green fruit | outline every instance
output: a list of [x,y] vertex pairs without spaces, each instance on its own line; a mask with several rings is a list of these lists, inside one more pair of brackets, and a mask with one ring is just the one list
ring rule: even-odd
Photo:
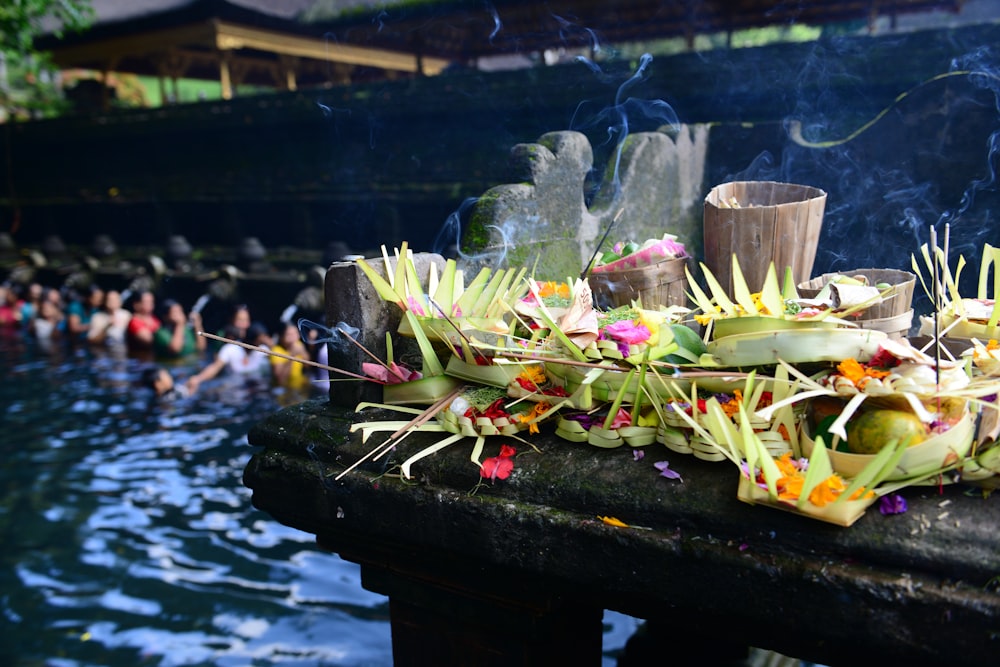
[[859,454],[875,454],[884,446],[893,441],[899,442],[908,441],[908,446],[913,446],[927,439],[927,429],[921,420],[912,413],[897,410],[877,409],[862,413],[852,424],[848,432],[848,448],[851,452]]
[[599,262],[600,265],[607,264],[620,259],[620,257],[618,254],[611,251],[603,253]]
[[[828,431],[838,417],[838,415],[830,414],[823,418],[817,425],[815,430],[814,439],[816,441],[822,440],[825,447],[830,448],[835,436]],[[846,451],[845,442],[839,441],[836,449],[839,451]]]

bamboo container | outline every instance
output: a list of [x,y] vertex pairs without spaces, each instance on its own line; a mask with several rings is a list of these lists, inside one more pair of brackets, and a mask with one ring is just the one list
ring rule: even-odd
[[913,311],[911,307],[916,278],[915,274],[903,270],[866,268],[834,273],[824,274],[801,283],[797,287],[800,296],[806,298],[815,298],[824,286],[837,276],[843,276],[855,278],[863,277],[869,287],[884,283],[892,286],[892,290],[882,298],[881,302],[874,304],[868,308],[855,320],[860,327],[885,332],[892,338],[898,339],[907,336],[912,325]]
[[608,309],[631,304],[634,301],[641,301],[642,307],[648,309],[672,305],[687,306],[686,292],[687,286],[685,271],[686,258],[668,258],[647,266],[603,272],[592,272],[589,281],[598,307]]
[[769,265],[773,262],[780,275],[786,267],[791,267],[795,283],[803,282],[811,276],[820,234],[827,195],[825,191],[810,186],[764,181],[741,181],[721,184],[713,188],[705,198],[703,227],[705,263],[729,294],[733,297],[732,256],[736,254],[748,286],[752,292],[761,290]]

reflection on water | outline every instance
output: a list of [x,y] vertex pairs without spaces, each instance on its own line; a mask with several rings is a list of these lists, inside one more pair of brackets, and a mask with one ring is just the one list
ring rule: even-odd
[[[251,506],[250,493],[240,481],[251,451],[245,435],[255,419],[278,408],[278,397],[267,389],[222,384],[203,388],[194,398],[163,405],[150,405],[151,391],[136,388],[141,365],[130,359],[99,356],[90,350],[41,352],[9,331],[0,341],[0,406],[3,410],[3,459],[0,476],[0,664],[68,666],[197,665],[391,665],[387,599],[360,588],[358,567],[317,549],[311,535],[282,526]],[[605,618],[605,665],[613,665],[613,648],[622,646],[637,622],[610,612]],[[181,367],[173,370],[185,376],[193,369]]]

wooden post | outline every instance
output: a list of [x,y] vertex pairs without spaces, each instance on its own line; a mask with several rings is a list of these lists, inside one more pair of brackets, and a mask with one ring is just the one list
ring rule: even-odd
[[288,91],[293,91],[297,90],[297,77],[296,72],[299,61],[299,59],[293,56],[279,55],[278,62],[278,84]]
[[230,61],[231,55],[229,51],[224,51],[220,53],[219,67],[220,77],[221,95],[223,99],[228,100],[232,99],[233,95],[233,90],[230,69]]

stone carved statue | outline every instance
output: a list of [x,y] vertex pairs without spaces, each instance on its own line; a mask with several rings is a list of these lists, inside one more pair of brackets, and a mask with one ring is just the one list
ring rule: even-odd
[[609,224],[614,225],[601,250],[620,240],[642,241],[669,233],[677,235],[693,254],[701,245],[702,181],[708,137],[708,126],[682,126],[675,138],[663,132],[646,132],[629,135],[604,170],[600,185],[589,206],[585,198],[585,182],[593,167],[593,150],[586,136],[569,130],[544,134],[536,143],[515,145],[511,152],[512,177],[521,182],[491,187],[476,203],[462,239],[462,260],[470,267],[528,266],[539,279],[568,279],[579,275],[594,253]]

